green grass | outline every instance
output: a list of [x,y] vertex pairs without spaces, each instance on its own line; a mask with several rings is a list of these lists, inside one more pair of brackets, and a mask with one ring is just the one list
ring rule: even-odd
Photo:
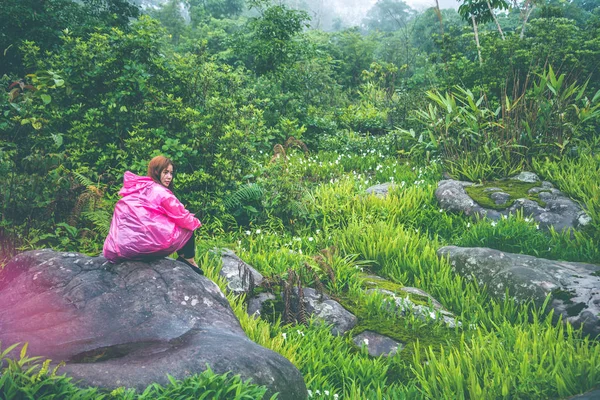
[[[438,258],[435,251],[443,245],[478,246],[560,260],[600,263],[600,191],[600,157],[584,155],[578,160],[537,162],[536,172],[585,205],[593,220],[589,227],[577,232],[540,231],[534,222],[518,214],[496,222],[472,219],[440,210],[434,192],[441,175],[438,165],[421,166],[400,162],[388,154],[361,148],[359,153],[341,155],[332,151],[310,155],[308,159],[292,153],[287,167],[305,177],[303,203],[306,215],[291,224],[271,215],[260,225],[237,226],[232,216],[212,217],[197,239],[198,260],[205,273],[225,291],[225,281],[217,275],[221,262],[208,251],[215,247],[229,247],[269,279],[286,279],[291,270],[300,275],[304,285],[315,287],[317,277],[328,293],[357,315],[358,325],[345,336],[332,336],[328,327],[311,320],[305,325],[284,325],[276,311],[269,320],[247,316],[245,298],[226,295],[248,338],[288,358],[302,373],[313,398],[334,399],[533,399],[564,398],[600,386],[600,347],[598,342],[551,318],[546,309],[511,299],[494,300],[475,282],[455,274],[447,260]],[[455,314],[459,325],[452,329],[435,320],[423,320],[409,313],[405,317],[389,306],[385,294],[365,292],[370,288],[366,273],[375,273],[387,280],[379,287],[398,292],[403,285],[422,288]],[[139,398],[126,389],[112,394],[73,387],[67,378],[49,374],[33,379],[37,368],[24,377],[29,364],[3,374],[1,380],[15,382],[0,389],[0,397],[32,390],[43,382],[47,393],[66,393],[75,398]],[[192,390],[227,390],[234,387],[249,398],[261,398],[261,388],[243,383],[233,377],[208,374],[174,382],[166,388],[150,387],[147,392],[157,396],[178,398]],[[404,350],[391,357],[372,357],[353,343],[351,336],[365,330],[376,331],[406,344]],[[373,184],[393,181],[396,185],[384,199],[364,193]],[[519,191],[526,191],[529,185],[519,185]],[[412,297],[425,305],[426,299]]]

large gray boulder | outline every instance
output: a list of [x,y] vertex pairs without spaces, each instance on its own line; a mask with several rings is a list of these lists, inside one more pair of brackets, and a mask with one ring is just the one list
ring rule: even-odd
[[[462,213],[468,216],[479,217],[486,217],[493,220],[498,220],[504,216],[515,215],[519,210],[525,216],[533,218],[538,224],[540,228],[547,229],[553,227],[557,232],[565,229],[576,228],[587,225],[591,220],[584,210],[575,202],[566,196],[549,182],[541,182],[539,187],[534,187],[529,190],[529,194],[537,194],[540,200],[544,202],[545,206],[541,206],[535,201],[525,198],[516,199],[512,205],[506,208],[499,210],[485,208],[478,204],[467,194],[465,187],[472,186],[473,183],[449,179],[440,181],[436,190],[435,195],[442,209],[453,212]],[[504,204],[510,199],[510,195],[499,188],[489,188],[485,190],[490,191],[490,197],[498,205]],[[536,182],[537,176],[532,173],[522,173],[512,179],[524,182]]]
[[539,304],[543,303],[547,295],[552,294],[551,306],[554,310],[556,316],[562,315],[564,321],[568,321],[576,327],[583,325],[585,332],[595,336],[600,334],[600,265],[549,260],[526,255],[514,254],[487,248],[464,248],[453,246],[439,248],[438,253],[439,257],[448,257],[454,271],[469,279],[473,277],[481,284],[487,285],[489,293],[496,298],[503,298],[507,289],[510,295],[521,301],[532,299]]
[[230,372],[269,388],[268,397],[278,391],[281,399],[305,399],[307,392],[301,373],[284,357],[253,342],[247,338],[223,294],[215,283],[197,274],[184,264],[171,259],[164,259],[148,262],[127,262],[112,265],[102,257],[90,257],[75,253],[61,253],[48,250],[34,250],[17,255],[0,272],[0,340],[4,346],[18,342],[29,342],[29,355],[49,358],[56,362],[63,360],[67,363],[59,371],[73,377],[81,385],[112,389],[123,386],[141,391],[154,382],[164,385],[168,384],[167,373],[179,380],[204,371],[208,365],[216,373]]

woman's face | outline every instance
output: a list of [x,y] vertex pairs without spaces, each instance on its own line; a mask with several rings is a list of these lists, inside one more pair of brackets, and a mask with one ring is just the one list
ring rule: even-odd
[[169,187],[173,177],[173,166],[169,164],[166,168],[161,171],[160,180],[161,184],[166,187]]

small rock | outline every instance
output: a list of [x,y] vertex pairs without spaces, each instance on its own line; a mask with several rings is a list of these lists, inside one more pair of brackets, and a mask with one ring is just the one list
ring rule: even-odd
[[384,184],[380,184],[372,186],[366,189],[366,193],[369,194],[373,194],[379,197],[385,197],[388,195],[390,188],[396,186],[392,183],[382,183]]
[[[327,324],[332,325],[331,332],[334,335],[341,335],[354,327],[357,322],[357,318],[336,301],[330,299],[327,295],[318,293],[315,289],[309,288],[303,288],[304,299],[304,303],[307,313],[313,316]],[[298,297],[298,289],[294,287],[293,294]],[[294,308],[298,301],[292,301],[292,305]],[[292,310],[297,313],[299,311],[295,308]]]
[[239,258],[232,250],[227,249],[213,250],[213,254],[220,254],[222,259],[222,267],[219,273],[219,275],[224,277],[227,281],[227,289],[237,294],[243,294],[248,292],[252,286],[250,280],[252,280],[253,286],[259,286],[262,282],[264,278],[259,272]]
[[521,181],[521,182],[532,183],[539,182],[540,180],[536,173],[530,172],[521,172],[521,173],[515,176],[511,177],[511,179]]
[[360,347],[366,344],[369,355],[375,357],[382,356],[392,356],[403,349],[404,345],[401,343],[381,334],[367,330],[354,337],[353,342]]
[[256,317],[260,316],[263,304],[265,302],[269,300],[275,300],[276,296],[271,293],[261,293],[257,296],[250,299],[248,304],[247,311],[248,315]]
[[510,199],[510,195],[508,193],[502,192],[495,192],[490,195],[490,198],[494,201],[496,205],[501,205],[506,204],[506,202]]

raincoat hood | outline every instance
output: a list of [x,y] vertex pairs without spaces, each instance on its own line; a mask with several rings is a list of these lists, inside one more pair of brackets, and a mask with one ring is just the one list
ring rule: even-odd
[[123,186],[119,193],[120,196],[126,196],[130,194],[138,192],[142,190],[150,187],[154,184],[158,184],[148,176],[139,176],[127,170],[124,175],[123,182]]

